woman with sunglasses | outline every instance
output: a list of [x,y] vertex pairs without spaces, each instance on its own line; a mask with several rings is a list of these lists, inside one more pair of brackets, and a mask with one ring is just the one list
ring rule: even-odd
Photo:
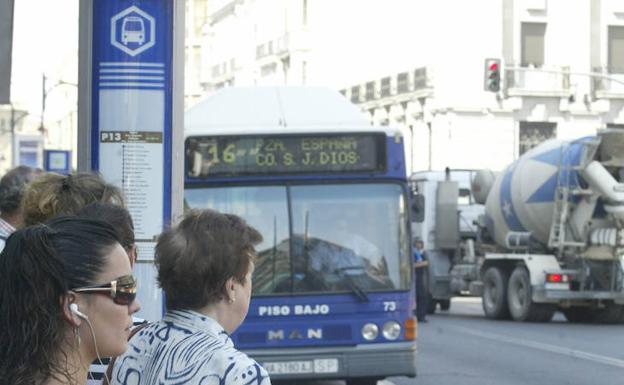
[[132,322],[132,316],[140,307],[136,299],[136,281],[132,276],[130,262],[113,228],[106,223],[94,219],[70,217],[60,217],[45,224],[21,229],[11,235],[0,257],[0,378],[3,383],[15,385],[53,385],[62,384],[81,385],[86,383],[89,364],[98,357],[119,355],[125,351]]

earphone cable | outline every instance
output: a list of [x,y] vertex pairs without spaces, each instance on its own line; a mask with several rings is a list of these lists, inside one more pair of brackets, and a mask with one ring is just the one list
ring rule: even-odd
[[[91,323],[88,318],[84,318],[87,323],[91,332],[92,337],[97,358],[100,365],[104,365],[100,355],[99,352],[95,335],[94,330]],[[107,383],[110,384],[110,380],[107,375],[106,371],[103,372],[105,373],[103,373]]]

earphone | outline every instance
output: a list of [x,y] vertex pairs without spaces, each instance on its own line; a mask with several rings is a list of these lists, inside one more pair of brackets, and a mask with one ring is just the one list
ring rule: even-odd
[[[69,306],[70,311],[77,316],[85,320],[88,325],[92,335],[96,354],[98,360],[101,365],[103,362],[99,353],[95,334],[93,328],[89,319],[84,313],[80,312],[77,304],[72,302]],[[107,383],[111,383],[106,373],[104,373]]]
[[78,316],[79,317],[85,320],[88,320],[88,318],[86,315],[79,311],[78,306],[76,303],[72,303],[69,307],[71,312]]

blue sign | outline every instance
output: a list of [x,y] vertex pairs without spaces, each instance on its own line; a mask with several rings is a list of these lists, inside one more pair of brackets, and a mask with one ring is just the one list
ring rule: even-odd
[[54,172],[67,175],[67,174],[71,173],[71,152],[66,150],[44,150],[44,170],[47,171]]
[[[156,238],[171,218],[171,180],[172,96],[173,0],[93,0],[92,83],[92,169],[99,171],[107,181],[119,186],[125,194],[127,206],[134,220],[135,234],[139,252],[138,262],[152,262]],[[139,299],[143,304],[142,317],[156,320],[161,314],[160,292],[155,283],[152,264],[138,264],[135,268],[135,273],[142,282]]]
[[13,143],[14,147],[13,158],[13,164],[37,168],[42,168],[43,136],[15,135]]

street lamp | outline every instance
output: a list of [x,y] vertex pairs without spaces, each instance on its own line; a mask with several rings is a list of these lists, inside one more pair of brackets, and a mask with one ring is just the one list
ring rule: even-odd
[[46,99],[49,93],[56,88],[62,85],[68,85],[78,87],[78,84],[64,81],[60,80],[55,84],[50,87],[51,88],[46,89],[46,82],[47,78],[44,72],[42,75],[42,100],[41,117],[40,130],[43,134],[45,132],[44,117],[46,105]]

